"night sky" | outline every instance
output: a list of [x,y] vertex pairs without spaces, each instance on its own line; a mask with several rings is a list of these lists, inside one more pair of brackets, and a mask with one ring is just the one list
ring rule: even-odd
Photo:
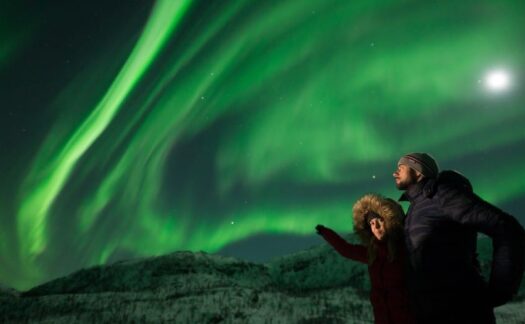
[[160,0],[146,1],[3,1],[0,5],[0,238],[0,283],[22,290],[87,266],[114,262],[119,259],[164,254],[178,250],[207,251],[260,261],[322,242],[314,234],[314,225],[321,223],[343,233],[352,231],[351,208],[357,198],[371,191],[398,198],[392,175],[400,156],[411,151],[428,152],[436,158],[442,169],[457,169],[471,179],[477,194],[525,221],[525,121],[523,73],[525,69],[525,1],[415,1],[271,0],[210,1]]

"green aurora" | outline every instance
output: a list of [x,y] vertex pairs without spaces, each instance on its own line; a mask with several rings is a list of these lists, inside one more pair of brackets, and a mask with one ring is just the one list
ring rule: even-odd
[[[28,62],[23,58],[40,55],[30,46],[59,36],[38,27],[51,14],[61,29],[83,30],[72,22],[77,13],[51,6],[42,13],[26,13],[24,17],[33,21],[22,29],[12,21],[0,25],[0,33],[7,40],[0,49],[1,82],[22,90],[3,95],[2,124],[5,128],[2,144],[4,178],[0,210],[1,259],[0,282],[23,289],[85,266],[110,262],[116,255],[149,256],[184,250],[219,251],[227,245],[260,233],[311,236],[315,225],[321,222],[341,231],[351,231],[351,205],[362,194],[373,191],[397,198],[391,174],[400,155],[414,150],[433,153],[443,168],[456,168],[468,176],[483,199],[511,208],[525,197],[525,114],[519,74],[525,67],[524,1],[342,1],[338,0],[278,1],[220,1],[160,0],[148,6],[134,4],[137,11],[111,15],[112,30],[99,31],[91,46],[75,52],[73,68],[11,77]],[[485,72],[499,66],[511,71],[512,83],[508,92],[492,93],[486,89]],[[32,140],[18,140],[10,116],[23,112],[27,119],[47,122],[34,129]],[[56,85],[43,100],[16,97],[16,93],[30,97],[27,75],[37,84],[51,82]],[[7,8],[17,13],[32,8]],[[80,46],[82,40],[72,41],[72,46]]]

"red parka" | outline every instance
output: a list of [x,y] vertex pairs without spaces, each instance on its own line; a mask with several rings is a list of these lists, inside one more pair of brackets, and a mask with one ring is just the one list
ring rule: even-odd
[[[362,245],[350,244],[343,239],[334,231],[321,225],[316,228],[326,241],[335,248],[338,253],[347,258],[367,264],[371,283],[371,291],[370,300],[372,304],[376,324],[408,324],[415,323],[415,318],[411,308],[406,280],[406,255],[403,237],[403,227],[404,213],[402,207],[394,200],[375,194],[367,194],[358,200],[353,207],[353,214],[354,230],[361,239]],[[384,241],[378,241],[371,231],[369,223],[370,215],[382,218],[385,234]]]
[[[388,253],[387,244],[377,241],[377,253],[375,259],[372,264],[368,266],[368,271],[370,276],[371,288],[370,300],[373,307],[374,316],[376,324],[406,324],[415,323],[414,316],[410,309],[410,305],[405,278],[405,261],[404,246],[400,246],[398,256],[392,261],[388,261]],[[363,263],[368,264],[368,250],[366,246],[351,244],[347,242],[331,229],[324,227],[320,233],[325,240],[341,255],[347,258]]]

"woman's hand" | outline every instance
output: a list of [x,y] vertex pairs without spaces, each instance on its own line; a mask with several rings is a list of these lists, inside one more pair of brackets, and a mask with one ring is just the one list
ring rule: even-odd
[[317,234],[322,235],[323,235],[323,233],[326,228],[326,227],[320,224],[319,224],[315,227]]

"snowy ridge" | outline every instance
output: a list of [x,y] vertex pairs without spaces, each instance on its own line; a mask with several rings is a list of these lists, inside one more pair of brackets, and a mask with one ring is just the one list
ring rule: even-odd
[[0,299],[3,298],[19,297],[20,293],[14,289],[5,286],[1,284],[0,285]]
[[[167,255],[119,262],[109,265],[80,270],[68,276],[54,280],[19,294],[10,288],[0,287],[0,322],[44,322],[61,323],[84,322],[113,322],[228,323],[373,323],[371,307],[368,301],[369,282],[366,265],[344,259],[325,244],[281,258],[263,265],[243,261],[233,258],[203,253],[177,252]],[[521,292],[516,302],[510,303],[495,310],[500,323],[521,323],[525,317],[525,303]]]

